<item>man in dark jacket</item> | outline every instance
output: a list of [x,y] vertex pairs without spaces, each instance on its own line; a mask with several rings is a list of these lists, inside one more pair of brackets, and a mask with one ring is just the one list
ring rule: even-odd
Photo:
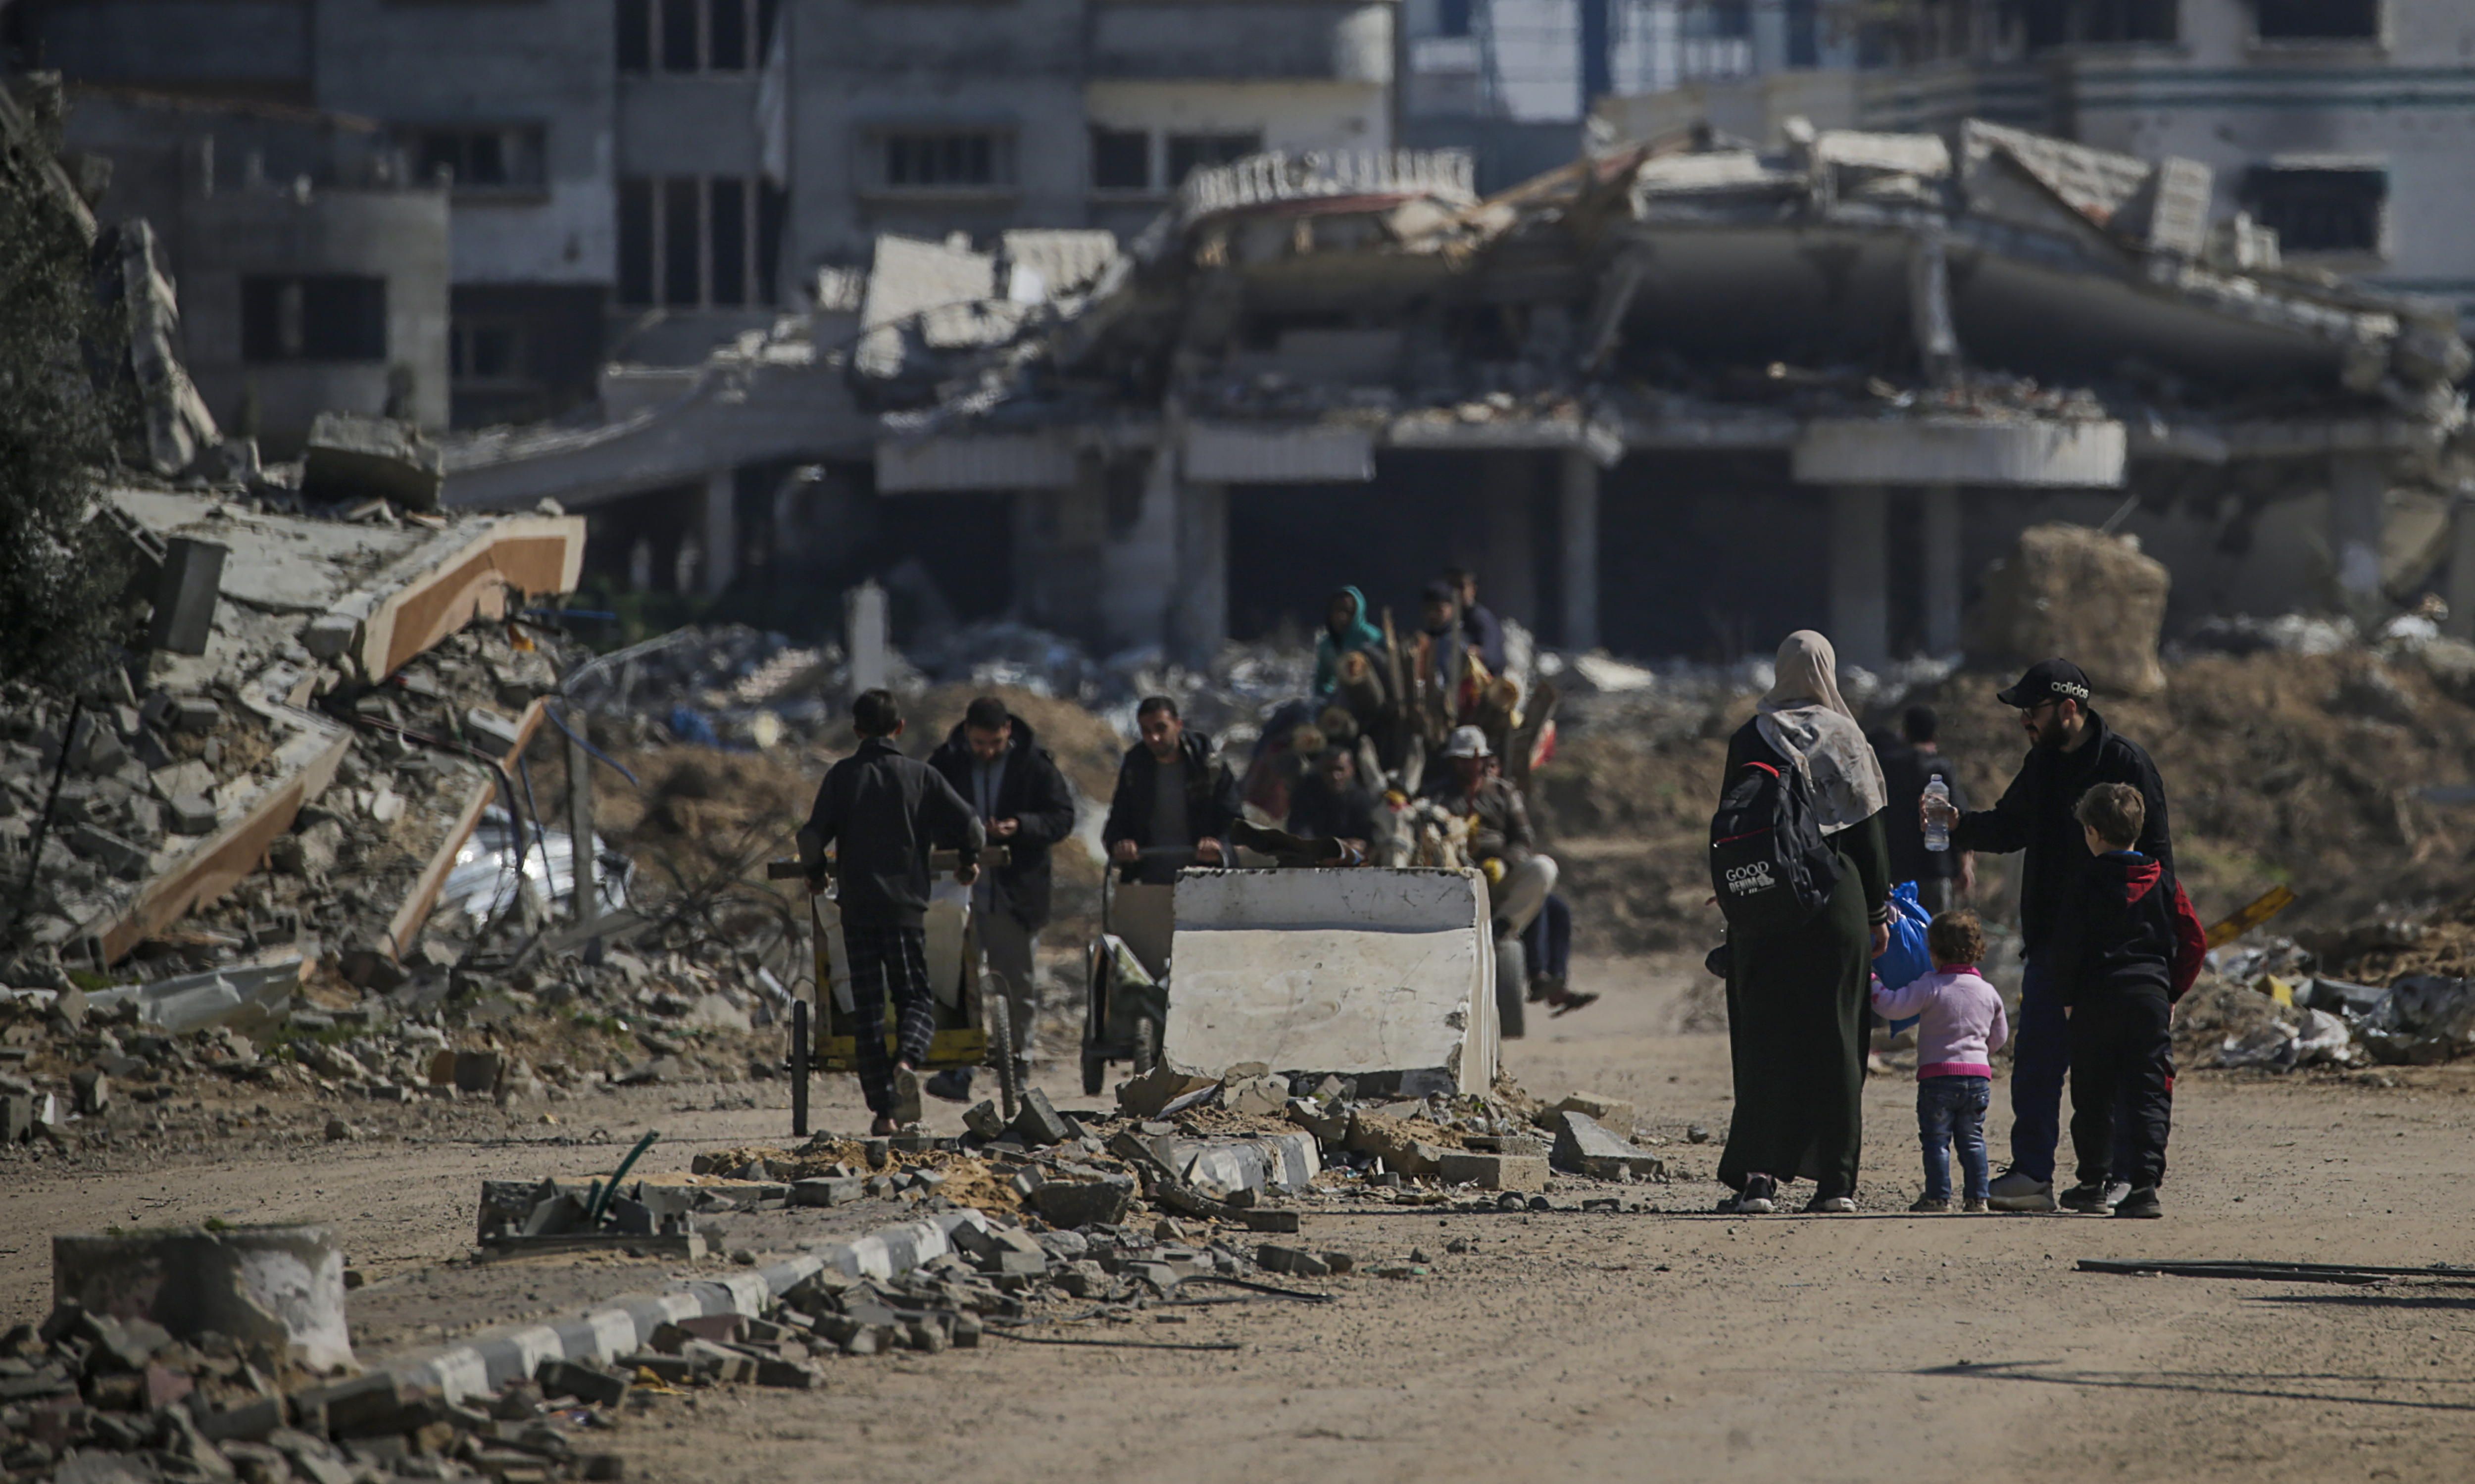
[[1954,807],[1965,812],[1969,805],[1952,761],[1938,750],[1938,716],[1930,706],[1917,705],[1905,710],[1899,738],[1876,741],[1876,750],[1884,775],[1888,801],[1883,815],[1893,883],[1915,882],[1920,905],[1930,915],[1963,905],[1973,880],[1970,853],[1957,849],[1931,852],[1924,847],[1920,803],[1928,785],[1935,779],[1943,780]]
[[[964,718],[927,761],[971,806],[992,843],[1009,847],[1009,864],[989,871],[974,888],[973,918],[994,989],[1004,996],[1018,1063],[1026,1064],[1040,1005],[1035,967],[1039,933],[1048,919],[1052,895],[1049,849],[1071,835],[1075,813],[1072,794],[1049,752],[1039,746],[1030,725],[992,695],[972,700]],[[924,1086],[931,1095],[965,1102],[969,1096],[971,1072],[964,1069],[937,1074]]]
[[1241,815],[1241,795],[1238,781],[1203,734],[1186,729],[1173,699],[1156,694],[1140,702],[1137,715],[1142,741],[1124,754],[1103,834],[1104,844],[1126,880],[1156,884],[1173,883],[1178,870],[1188,864],[1216,867],[1232,860],[1227,839],[1231,825]]
[[[963,852],[954,879],[967,887],[974,882],[986,833],[966,800],[938,772],[901,754],[895,743],[905,724],[890,692],[871,689],[853,701],[853,723],[861,745],[827,771],[799,839],[812,892],[823,888],[825,847],[836,846],[837,903],[852,992],[858,1073],[877,1136],[900,1131],[896,1111],[916,1108],[916,1068],[927,1057],[934,1033],[933,996],[925,961],[924,914],[929,901],[929,851],[940,844]],[[891,1055],[882,1029],[889,994],[895,1010],[898,1048]]]
[[1380,805],[1373,792],[1359,781],[1355,755],[1348,748],[1328,747],[1291,792],[1287,828],[1291,833],[1311,839],[1336,839],[1353,842],[1363,851],[1377,838],[1378,824],[1375,812]]
[[2081,795],[2099,783],[2126,783],[2142,792],[2145,814],[2136,849],[2160,864],[2169,897],[2175,878],[2165,790],[2153,763],[2139,744],[2112,730],[2089,702],[2092,691],[2084,671],[2067,659],[2041,661],[1997,698],[2020,710],[2032,745],[2021,769],[1993,810],[1958,814],[1951,830],[1951,849],[1998,853],[2022,852],[2022,932],[2026,960],[2012,1082],[2012,1166],[1993,1182],[1989,1204],[2004,1210],[2054,1210],[2052,1177],[2063,1090],[2071,1063],[2062,978],[2069,968],[2052,954],[2052,924],[2065,894],[2078,891],[2091,859],[2074,809]]

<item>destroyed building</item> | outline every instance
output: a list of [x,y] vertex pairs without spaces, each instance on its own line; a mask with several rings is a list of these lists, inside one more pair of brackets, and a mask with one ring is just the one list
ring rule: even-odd
[[[2211,171],[2186,158],[2140,159],[1973,120],[1945,135],[1798,129],[1784,147],[1760,151],[1696,130],[1602,154],[1481,201],[1465,156],[1268,154],[1198,174],[1122,255],[1098,246],[1071,272],[1046,271],[1072,243],[1025,232],[984,254],[886,238],[837,311],[758,334],[596,427],[489,434],[449,450],[448,501],[516,509],[549,494],[632,536],[631,580],[703,587],[855,574],[853,550],[914,560],[965,615],[1003,610],[1107,650],[1160,643],[1189,658],[1307,612],[1342,582],[1403,595],[1448,560],[1476,568],[1491,604],[1566,648],[1733,654],[1799,623],[1827,627],[1851,664],[1959,648],[1971,580],[2026,526],[2057,519],[2134,533],[2173,571],[2178,614],[2374,606],[2443,584],[2460,625],[2475,618],[2475,560],[2452,560],[2466,368],[2454,309],[2251,261],[2241,232],[2210,226]],[[650,570],[689,542],[722,558]]]
[[[108,159],[196,145],[200,109],[217,108],[261,121],[285,113],[370,138],[401,160],[402,179],[448,188],[452,322],[435,347],[389,345],[386,361],[413,368],[413,414],[433,426],[538,422],[594,400],[600,364],[684,365],[809,302],[819,269],[863,268],[876,235],[968,236],[984,248],[1014,229],[1139,231],[1189,171],[1264,149],[1386,148],[1392,141],[1392,0],[1032,0],[1020,5],[886,5],[845,0],[549,0],[522,6],[411,6],[343,0],[242,9],[128,0],[13,0],[0,7],[0,64],[62,72],[86,111],[135,114],[150,130],[98,129],[76,145]],[[295,185],[303,173],[272,143],[227,139],[216,179]],[[347,263],[322,271],[369,279],[376,269]],[[252,275],[309,271],[251,260]],[[254,252],[257,238],[239,233],[225,251]]]

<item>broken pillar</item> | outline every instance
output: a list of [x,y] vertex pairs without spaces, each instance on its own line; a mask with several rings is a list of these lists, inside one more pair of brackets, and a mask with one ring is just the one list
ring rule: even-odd
[[701,544],[704,554],[700,592],[709,597],[723,593],[735,578],[739,546],[736,516],[736,473],[731,467],[714,471],[706,476],[700,501]]
[[1828,632],[1841,664],[1877,671],[1887,665],[1890,655],[1887,582],[1887,492],[1879,485],[1842,484],[1829,491]]
[[2382,595],[2382,549],[2388,479],[2382,455],[2369,451],[2345,451],[2331,455],[2329,505],[2329,547],[2333,556],[2335,597],[2340,606],[2360,620],[2369,619]]
[[1959,652],[1962,646],[1961,498],[1958,487],[1950,484],[1926,485],[1921,492],[1923,537],[1923,603],[1925,651],[1932,656],[1948,656]]
[[1171,658],[1199,669],[1215,656],[1228,635],[1228,488],[1221,483],[1183,480],[1178,490],[1175,596],[1166,645]]
[[1588,451],[1574,448],[1560,454],[1559,521],[1562,643],[1566,650],[1584,651],[1599,645],[1599,584],[1600,469]]
[[845,594],[845,645],[848,658],[849,686],[853,695],[886,686],[890,673],[890,631],[886,590],[870,578]]

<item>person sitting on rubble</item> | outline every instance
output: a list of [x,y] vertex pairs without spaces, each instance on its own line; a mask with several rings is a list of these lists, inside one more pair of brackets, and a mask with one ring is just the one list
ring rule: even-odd
[[1362,854],[1379,834],[1376,811],[1384,805],[1360,779],[1356,756],[1348,747],[1331,746],[1324,751],[1292,791],[1287,827],[1290,833],[1311,839],[1336,839],[1352,844]]
[[1311,686],[1311,696],[1318,702],[1331,695],[1339,683],[1341,657],[1354,651],[1381,655],[1385,645],[1383,631],[1367,620],[1367,604],[1361,591],[1353,585],[1336,589],[1329,597],[1325,626],[1316,641],[1316,658]]
[[1241,815],[1238,782],[1203,733],[1186,728],[1173,698],[1156,694],[1139,702],[1137,715],[1142,740],[1125,752],[1103,831],[1103,842],[1125,881],[1172,885],[1179,869],[1188,864],[1221,866],[1234,860],[1228,840],[1231,826]]
[[1504,675],[1507,669],[1507,653],[1503,624],[1497,616],[1480,601],[1477,577],[1470,570],[1455,567],[1444,570],[1443,581],[1454,593],[1464,645],[1475,651],[1492,675]]
[[[836,846],[837,901],[854,1013],[856,1069],[872,1120],[870,1135],[887,1136],[901,1131],[895,1111],[918,1107],[917,1068],[928,1056],[934,1032],[934,999],[926,966],[924,918],[930,892],[929,851],[938,845],[962,852],[953,879],[972,886],[986,836],[979,815],[941,773],[901,754],[895,742],[905,726],[897,702],[888,690],[863,692],[853,702],[852,719],[860,746],[827,770],[799,839],[811,893],[823,890],[826,846]],[[888,998],[894,1008],[896,1047],[890,1052],[884,1025]]]
[[[1489,765],[1495,754],[1480,728],[1464,725],[1451,734],[1444,753],[1451,769],[1438,777],[1429,795],[1469,819],[1467,854],[1488,879],[1493,930],[1498,938],[1525,934],[1540,913],[1558,878],[1556,861],[1536,851],[1523,795]],[[1546,1001],[1561,1010],[1571,999],[1570,992],[1558,985]]]
[[[1049,752],[1039,745],[1031,726],[995,696],[978,696],[927,763],[970,802],[992,842],[1009,848],[1009,863],[987,872],[973,889],[973,914],[989,973],[1007,1005],[1017,1064],[1025,1067],[1040,1007],[1035,966],[1039,933],[1048,920],[1052,894],[1050,849],[1072,834],[1075,817],[1074,796]],[[931,1095],[958,1102],[968,1100],[972,1071],[957,1069],[931,1076],[924,1087]]]

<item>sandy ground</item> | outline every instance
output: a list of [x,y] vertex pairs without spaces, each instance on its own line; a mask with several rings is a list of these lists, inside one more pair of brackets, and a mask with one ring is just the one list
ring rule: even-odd
[[[1179,1345],[1236,1340],[1238,1351],[1060,1348],[992,1339],[981,1350],[834,1364],[827,1390],[806,1396],[742,1391],[661,1401],[614,1436],[635,1477],[727,1484],[815,1472],[887,1480],[1188,1480],[1408,1476],[1440,1480],[1667,1478],[1721,1468],[1858,1479],[1955,1480],[2046,1467],[2118,1478],[2464,1479],[2475,1442],[2475,1286],[2397,1291],[2076,1274],[2077,1257],[2160,1254],[2411,1264],[2475,1260],[2475,1104],[2451,1078],[2393,1089],[2208,1074],[2182,1083],[2167,1220],[2145,1224],[2073,1217],[1910,1217],[1897,1212],[1920,1188],[1909,1083],[1877,1078],[1869,1091],[1866,1210],[1850,1218],[1706,1216],[1715,1146],[1674,1147],[1679,1177],[1655,1215],[1311,1215],[1305,1240],[1369,1257],[1430,1253],[1431,1277],[1332,1280],[1340,1302],[1204,1308],[1092,1337]],[[381,1275],[463,1251],[475,1180],[590,1164],[604,1153],[490,1142],[364,1143],[109,1170],[13,1167],[0,1235],[0,1321],[41,1311],[49,1232],[113,1222],[316,1217],[336,1223],[355,1263]],[[1581,1087],[1636,1098],[1651,1129],[1725,1128],[1729,1098],[1723,1038],[1672,1034],[1680,978],[1609,960],[1578,976],[1608,998],[1509,1047],[1511,1071],[1540,1094]],[[780,1108],[713,1109],[675,1090],[600,1106],[613,1132],[662,1126],[659,1168],[682,1166],[698,1148],[782,1135]],[[857,1109],[840,1085],[821,1103],[827,1124]],[[1065,1107],[1070,1065],[1043,1079]]]

